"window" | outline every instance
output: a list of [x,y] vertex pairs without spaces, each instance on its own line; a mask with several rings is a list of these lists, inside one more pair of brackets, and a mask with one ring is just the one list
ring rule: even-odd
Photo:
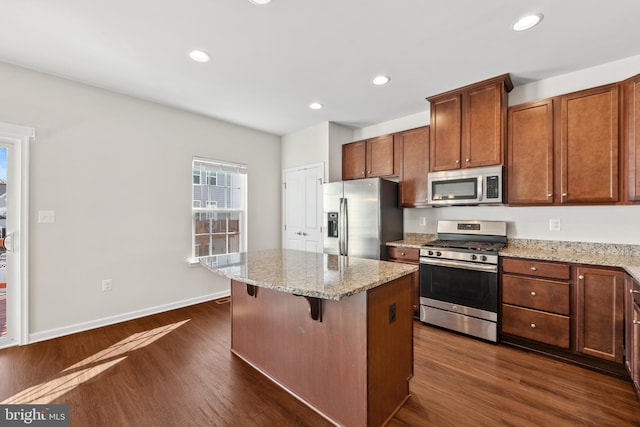
[[193,237],[192,245],[194,258],[205,256],[243,252],[246,246],[247,198],[247,166],[243,165],[194,157],[192,167],[192,203]]

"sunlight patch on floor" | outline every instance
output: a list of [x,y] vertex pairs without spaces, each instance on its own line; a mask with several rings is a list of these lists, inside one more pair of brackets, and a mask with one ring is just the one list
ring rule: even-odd
[[0,404],[48,404],[78,386],[128,358],[126,354],[151,344],[191,320],[187,319],[183,321],[134,334],[115,344],[61,371],[61,376],[40,384],[28,388],[4,400]]

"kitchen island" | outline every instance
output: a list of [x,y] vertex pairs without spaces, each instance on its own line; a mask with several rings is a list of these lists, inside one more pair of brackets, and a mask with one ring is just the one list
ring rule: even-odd
[[277,249],[202,258],[201,265],[231,279],[232,352],[241,358],[334,424],[349,426],[380,426],[388,422],[409,397],[409,380],[413,373],[412,295],[410,274],[417,271],[417,266],[326,254]]

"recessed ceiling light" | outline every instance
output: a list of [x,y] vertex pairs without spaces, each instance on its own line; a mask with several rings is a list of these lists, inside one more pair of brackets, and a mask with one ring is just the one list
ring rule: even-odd
[[390,77],[382,75],[380,75],[373,78],[372,83],[375,85],[383,85],[387,84],[390,80]]
[[253,3],[259,5],[264,5],[270,3],[271,0],[249,0]]
[[532,14],[534,15],[529,15],[521,17],[517,21],[513,23],[512,28],[515,31],[524,31],[529,29],[537,25],[542,20],[543,16],[542,14]]
[[192,50],[189,54],[190,58],[195,61],[198,62],[207,62],[210,60],[210,56],[205,52],[200,50]]
[[323,106],[322,104],[317,102],[314,102],[310,104],[309,107],[310,108],[314,110],[318,110],[323,108]]

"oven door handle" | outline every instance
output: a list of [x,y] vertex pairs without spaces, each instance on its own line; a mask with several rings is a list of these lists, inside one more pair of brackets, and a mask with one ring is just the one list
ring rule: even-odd
[[484,272],[497,273],[498,268],[497,265],[492,265],[469,263],[457,261],[435,259],[429,258],[420,258],[420,263],[430,265],[463,269]]

